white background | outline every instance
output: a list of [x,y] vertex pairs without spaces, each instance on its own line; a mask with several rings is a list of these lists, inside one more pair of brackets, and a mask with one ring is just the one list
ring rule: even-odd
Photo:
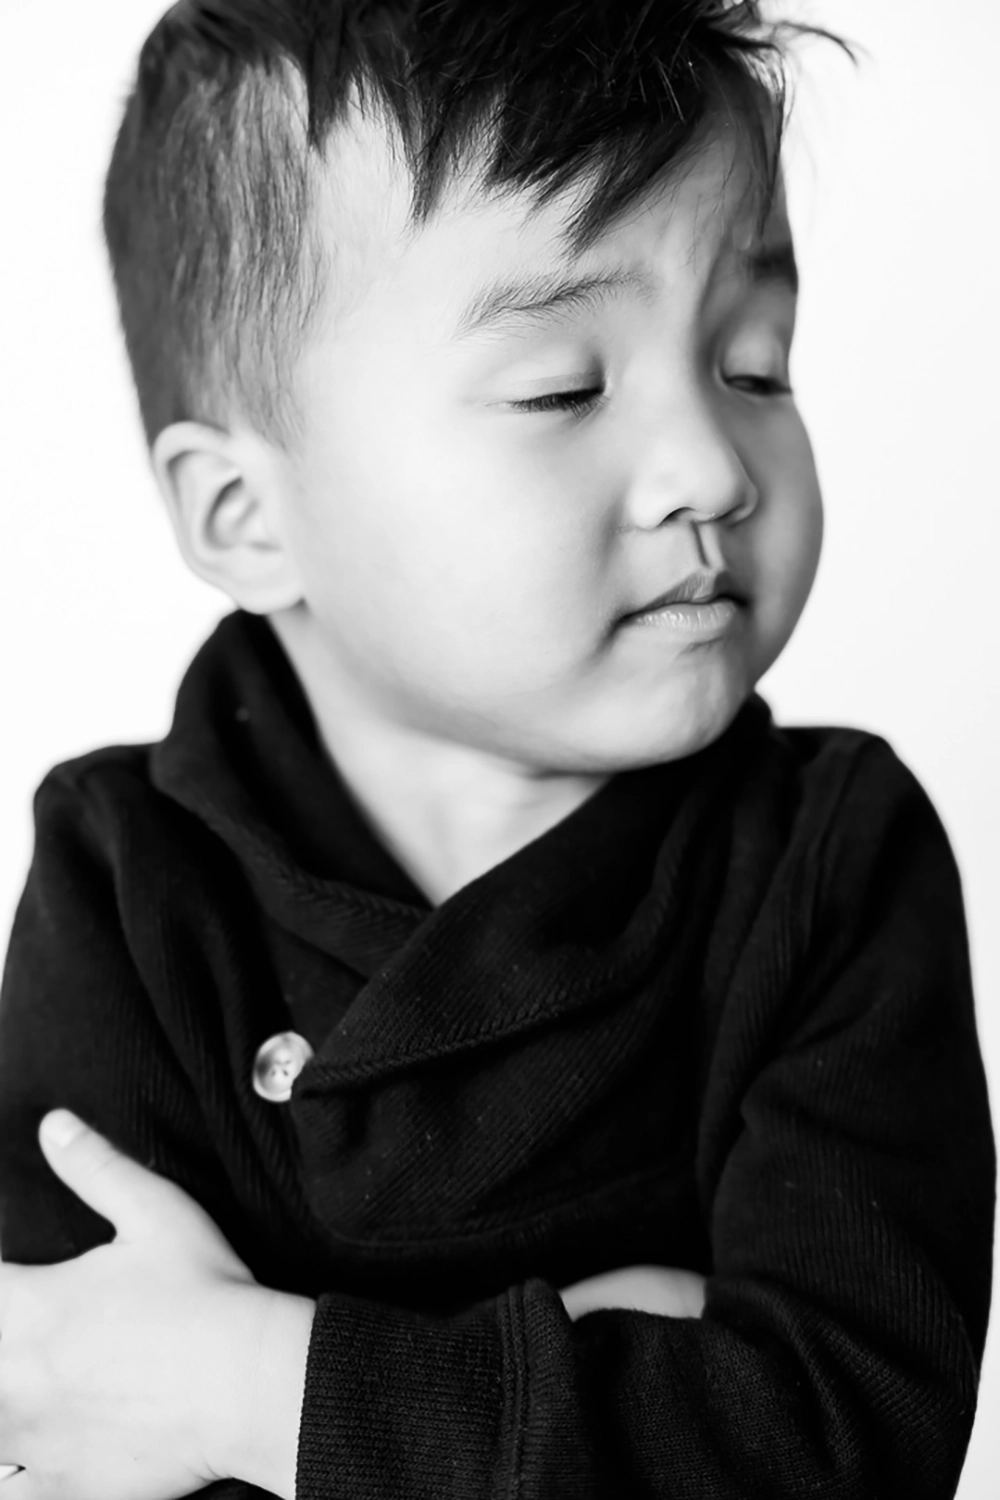
[[[1000,51],[1000,3],[987,0],[792,0],[791,14],[824,22],[858,40],[870,54],[857,73],[826,46],[807,48],[788,170],[805,283],[795,377],[816,445],[828,503],[827,545],[819,580],[799,632],[762,689],[784,722],[850,723],[884,733],[927,785],[950,831],[963,872],[973,941],[982,1038],[995,1097],[1000,1102],[1000,687],[997,582],[1000,500],[997,468],[999,344],[996,67]],[[181,668],[226,604],[181,569],[149,476],[118,337],[98,231],[101,181],[136,47],[162,8],[160,0],[0,0],[3,85],[0,94],[0,430],[4,490],[0,567],[0,947],[30,858],[29,794],[49,764],[102,743],[156,738],[164,731]],[[1000,1335],[991,1344],[961,1500],[997,1500],[1000,1482]]]

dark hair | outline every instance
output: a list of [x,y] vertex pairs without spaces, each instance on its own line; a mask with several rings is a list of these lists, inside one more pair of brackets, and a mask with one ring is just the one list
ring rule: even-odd
[[107,176],[104,222],[126,341],[148,439],[177,419],[223,420],[233,403],[265,434],[286,441],[294,428],[293,359],[325,287],[325,258],[310,215],[316,162],[355,91],[365,109],[380,110],[397,129],[412,179],[412,223],[420,225],[432,214],[452,176],[474,160],[485,160],[484,188],[521,187],[542,203],[582,178],[591,188],[570,233],[577,249],[591,241],[688,151],[707,122],[721,116],[738,123],[764,201],[774,192],[786,103],[785,42],[788,34],[815,28],[765,25],[758,0],[181,0],[162,18],[144,45]]

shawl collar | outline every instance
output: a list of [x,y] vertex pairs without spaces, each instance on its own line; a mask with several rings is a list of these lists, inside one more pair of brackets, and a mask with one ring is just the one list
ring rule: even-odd
[[230,847],[268,916],[317,949],[353,966],[359,976],[359,992],[297,1080],[291,1103],[310,1196],[321,1219],[361,1236],[396,1225],[410,1235],[443,1215],[452,1226],[481,1210],[500,1180],[557,1141],[638,1062],[655,1029],[682,1004],[688,1012],[722,875],[732,795],[765,735],[771,715],[762,700],[752,697],[720,740],[691,758],[617,775],[560,823],[433,909],[366,826],[338,774],[322,754],[305,697],[269,625],[239,613],[225,619],[192,665],[182,685],[172,732],[153,754],[156,785],[208,825]]

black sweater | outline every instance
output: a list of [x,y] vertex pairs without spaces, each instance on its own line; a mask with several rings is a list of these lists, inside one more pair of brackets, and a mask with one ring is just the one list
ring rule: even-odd
[[[556,827],[433,909],[371,832],[321,748],[301,689],[267,624],[238,613],[224,621],[184,678],[172,733],[158,746],[105,749],[54,770],[37,793],[37,850],[13,933],[0,1008],[0,1194],[3,1258],[37,1264],[77,1255],[112,1232],[47,1169],[35,1139],[41,1114],[63,1104],[197,1197],[262,1283],[317,1298],[299,1448],[301,1500],[677,1500],[940,1499],[953,1495],[971,1427],[989,1303],[995,1157],[973,1008],[959,877],[941,824],[919,785],[882,739],[849,729],[778,729],[756,696],[714,746],[684,760],[616,776]],[[571,1322],[555,1288],[639,1261],[688,1267],[709,1277],[701,1320],[604,1309]],[[266,1102],[250,1086],[254,1055],[264,1038],[292,1028],[316,1047],[285,1105]]]

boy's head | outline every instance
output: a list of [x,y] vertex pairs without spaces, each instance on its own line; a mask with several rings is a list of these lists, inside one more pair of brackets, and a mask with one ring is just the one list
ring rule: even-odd
[[[357,0],[352,4],[275,0],[184,0],[148,40],[108,177],[106,223],[127,339],[155,464],[189,562],[247,608],[271,615],[308,683],[322,681],[342,708],[545,770],[600,774],[688,753],[719,735],[790,636],[812,583],[821,539],[819,495],[808,442],[787,386],[794,313],[794,265],[778,167],[783,107],[779,38],[762,28],[756,5],[702,0],[515,0]],[[690,577],[736,602],[636,614]]]

